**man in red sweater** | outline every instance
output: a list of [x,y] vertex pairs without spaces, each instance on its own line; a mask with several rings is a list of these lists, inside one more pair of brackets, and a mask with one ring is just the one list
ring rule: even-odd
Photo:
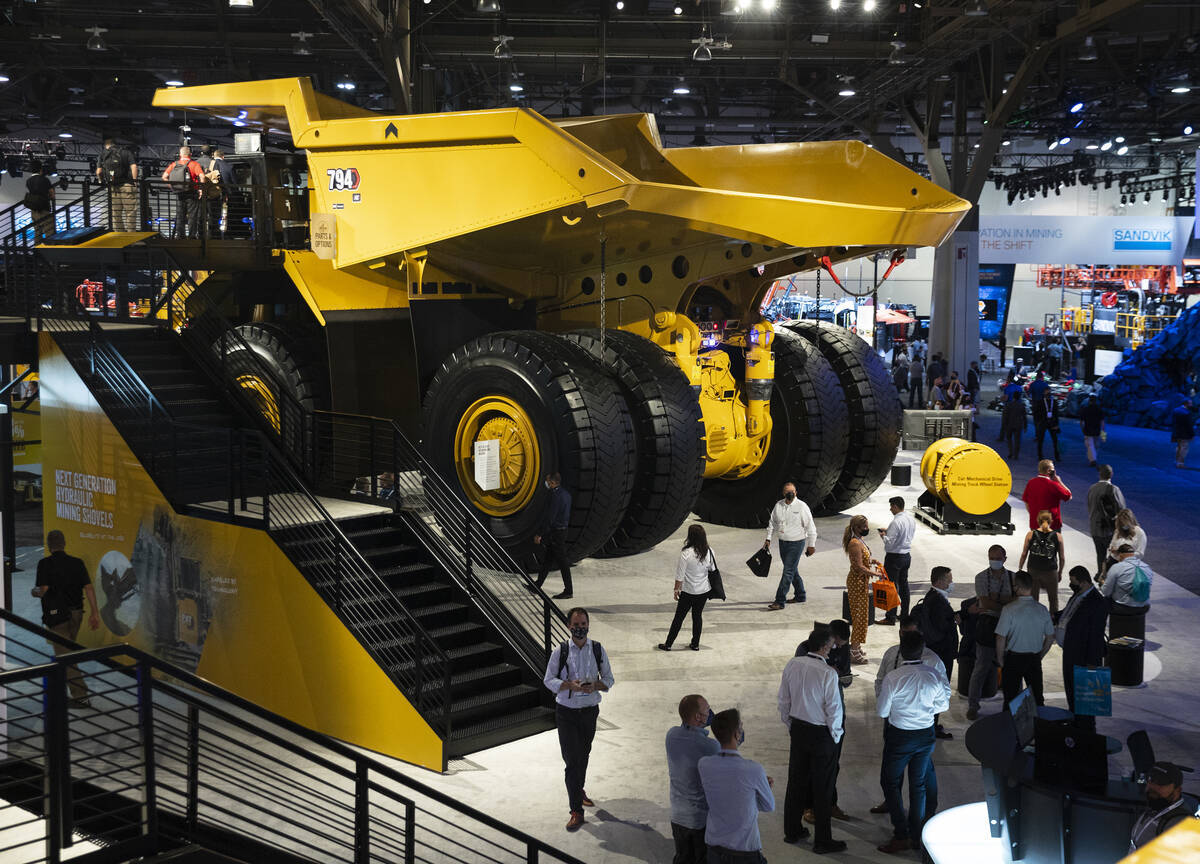
[[1062,502],[1071,500],[1072,494],[1068,487],[1057,477],[1054,462],[1048,459],[1044,459],[1038,462],[1038,475],[1028,481],[1021,497],[1028,509],[1030,530],[1038,530],[1037,514],[1044,509],[1052,514],[1052,529],[1059,532],[1062,528],[1061,511],[1060,506]]

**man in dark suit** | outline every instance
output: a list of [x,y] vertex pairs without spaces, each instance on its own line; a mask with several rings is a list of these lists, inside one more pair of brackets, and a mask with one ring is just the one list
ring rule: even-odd
[[[1105,654],[1105,632],[1108,610],[1105,598],[1095,588],[1088,567],[1076,566],[1069,571],[1069,583],[1073,593],[1060,616],[1055,629],[1055,637],[1062,650],[1063,676],[1069,708],[1075,711],[1074,666],[1100,666]],[[1091,716],[1079,716],[1076,722],[1080,727],[1095,730],[1095,718]]]
[[[928,648],[936,654],[945,666],[947,680],[951,680],[954,661],[958,651],[958,633],[956,616],[948,598],[953,582],[952,570],[948,567],[938,566],[931,570],[931,588],[922,600],[918,624]],[[939,739],[948,739],[953,736],[937,721],[936,734]]]
[[1053,446],[1054,460],[1060,460],[1060,454],[1058,438],[1060,427],[1060,417],[1058,405],[1047,387],[1038,399],[1034,400],[1032,410],[1037,442],[1038,460],[1043,460],[1043,444],[1046,433],[1050,435]]

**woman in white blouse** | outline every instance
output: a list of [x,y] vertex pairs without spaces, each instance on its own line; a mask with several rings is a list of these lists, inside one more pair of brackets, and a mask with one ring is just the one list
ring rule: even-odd
[[658,645],[659,650],[670,651],[689,609],[692,617],[692,638],[689,648],[698,652],[702,626],[702,612],[710,590],[709,573],[716,567],[714,557],[708,545],[704,526],[697,524],[689,526],[685,544],[680,555],[676,570],[674,591],[677,607],[666,641]]
[[1130,544],[1139,558],[1144,558],[1147,544],[1147,537],[1144,531],[1139,525],[1137,519],[1130,509],[1126,508],[1120,510],[1115,519],[1115,530],[1110,544],[1109,553],[1110,559],[1116,559],[1116,550],[1123,544]]

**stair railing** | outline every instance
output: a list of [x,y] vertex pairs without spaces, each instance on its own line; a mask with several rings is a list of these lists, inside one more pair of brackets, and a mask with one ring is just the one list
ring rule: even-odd
[[394,503],[421,541],[473,598],[481,611],[505,633],[535,669],[543,669],[557,646],[570,638],[566,615],[500,544],[468,506],[390,419],[321,411],[312,412],[315,432],[313,437],[319,472],[319,488],[328,495],[347,497],[353,484],[359,497]]
[[[193,356],[241,407],[281,444],[293,467],[321,494],[343,498],[363,497],[383,502],[395,492],[405,504],[399,509],[422,541],[533,668],[541,671],[558,645],[570,638],[565,612],[518,565],[462,499],[453,490],[390,419],[327,411],[310,411],[290,395],[288,387],[219,312],[221,298],[193,288],[189,289],[185,342]],[[241,385],[235,377],[251,376],[270,383],[275,403],[266,407],[267,421],[263,426],[264,405],[253,389]],[[175,289],[162,298],[167,320],[175,320]],[[398,479],[390,494],[379,478],[386,473]],[[171,265],[182,276],[178,293],[191,281],[185,269]],[[163,260],[174,261],[169,252],[162,250]],[[238,357],[237,368],[231,366],[230,357]]]
[[[84,850],[71,849],[82,840],[104,844],[95,856],[107,861],[149,857],[189,843],[240,860],[278,860],[362,864],[374,861],[487,861],[496,864],[583,863],[575,858],[352,747],[301,726],[132,646],[118,644],[88,650],[0,609],[6,639],[0,642],[8,670],[0,673],[0,700],[8,720],[0,728],[0,750],[8,756],[0,765],[0,845],[11,864],[90,859]],[[92,694],[89,707],[71,710],[67,698],[67,673],[76,668]],[[55,658],[44,646],[48,643],[65,652]]]

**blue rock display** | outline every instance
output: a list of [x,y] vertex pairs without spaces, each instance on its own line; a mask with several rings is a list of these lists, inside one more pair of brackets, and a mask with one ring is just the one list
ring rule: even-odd
[[1123,425],[1156,428],[1169,428],[1171,411],[1194,392],[1195,373],[1200,370],[1200,305],[1193,305],[1154,338],[1126,356],[1113,373],[1101,380],[1099,394],[1101,405],[1109,422]]

